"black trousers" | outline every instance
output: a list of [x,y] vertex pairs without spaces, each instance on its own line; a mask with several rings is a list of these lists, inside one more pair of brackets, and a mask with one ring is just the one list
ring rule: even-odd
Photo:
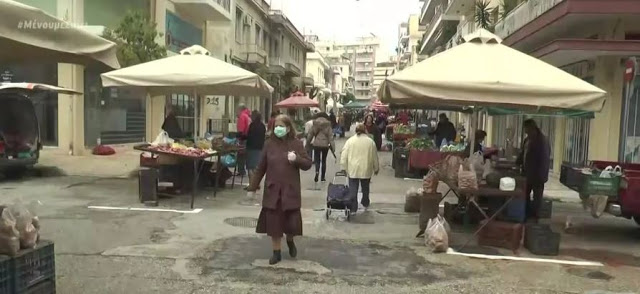
[[544,184],[545,183],[527,182],[526,191],[526,206],[527,218],[539,219],[538,218],[543,198]]
[[313,150],[313,156],[316,174],[320,173],[321,170],[321,178],[322,180],[326,179],[327,159],[329,148],[327,147],[314,147]]

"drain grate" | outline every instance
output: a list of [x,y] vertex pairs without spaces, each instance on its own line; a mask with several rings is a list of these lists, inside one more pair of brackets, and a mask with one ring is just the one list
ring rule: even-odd
[[258,220],[256,218],[244,217],[236,217],[232,218],[228,218],[224,220],[225,223],[236,227],[255,228],[257,225]]

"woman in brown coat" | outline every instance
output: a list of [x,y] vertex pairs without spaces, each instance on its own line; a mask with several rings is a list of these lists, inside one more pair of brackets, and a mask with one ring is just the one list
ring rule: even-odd
[[312,162],[301,141],[296,139],[296,131],[290,118],[285,115],[279,115],[276,119],[272,134],[266,141],[262,152],[261,159],[247,190],[252,194],[256,191],[261,180],[266,175],[262,205],[262,209],[260,213],[256,233],[265,233],[272,238],[273,255],[268,262],[273,265],[281,261],[281,239],[285,233],[290,256],[296,258],[297,252],[293,237],[302,235],[301,198],[300,170],[310,170]]

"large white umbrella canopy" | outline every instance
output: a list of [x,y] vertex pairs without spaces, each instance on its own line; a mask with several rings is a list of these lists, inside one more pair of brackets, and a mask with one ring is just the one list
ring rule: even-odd
[[[224,95],[247,96],[268,96],[273,92],[273,88],[264,80],[256,74],[210,56],[209,52],[201,46],[195,45],[181,51],[179,55],[164,58],[101,74],[103,87],[112,87],[141,88],[151,95],[161,95],[179,93],[192,94],[195,98],[199,95]],[[194,140],[197,136],[199,119],[194,119]],[[195,103],[195,118],[199,117],[199,103]]]
[[243,69],[210,56],[209,52],[201,46],[196,45],[181,51],[181,54],[152,61],[101,74],[103,87],[125,87],[144,88],[149,94],[195,93],[206,95],[268,96],[273,92],[273,88],[257,74]]
[[436,106],[496,106],[523,109],[542,112],[563,109],[571,109],[596,112],[601,110],[607,96],[606,92],[564,71],[528,55],[501,44],[502,39],[482,29],[464,38],[465,43],[436,55],[391,76],[382,82],[377,94],[384,103],[418,104]]
[[60,62],[87,65],[93,65],[97,64],[115,68],[120,68],[116,55],[116,44],[77,27],[46,13],[39,9],[10,0],[0,0],[0,63],[23,62],[31,61]]

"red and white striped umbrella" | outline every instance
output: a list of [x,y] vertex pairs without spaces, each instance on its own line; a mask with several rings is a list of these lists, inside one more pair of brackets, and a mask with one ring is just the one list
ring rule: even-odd
[[376,100],[370,105],[370,109],[372,110],[379,111],[387,111],[389,110],[389,106],[388,104],[384,104],[378,100]]

